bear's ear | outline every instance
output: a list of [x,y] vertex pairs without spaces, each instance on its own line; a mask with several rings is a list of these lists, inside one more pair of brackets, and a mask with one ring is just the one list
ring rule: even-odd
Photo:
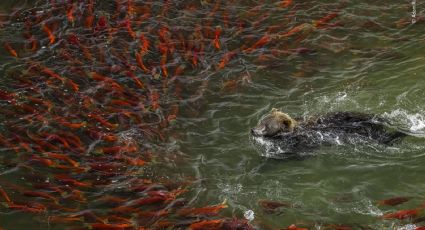
[[271,113],[278,112],[278,109],[274,108],[272,108]]

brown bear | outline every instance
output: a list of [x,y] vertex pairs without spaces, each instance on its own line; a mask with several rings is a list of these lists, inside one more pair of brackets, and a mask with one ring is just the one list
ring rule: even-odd
[[302,149],[317,147],[324,144],[342,144],[372,141],[376,143],[390,145],[403,138],[407,134],[397,131],[390,131],[385,120],[375,115],[356,112],[336,112],[330,113],[320,116],[316,116],[305,119],[299,118],[292,118],[287,114],[277,109],[273,108],[270,113],[261,118],[256,127],[251,129],[251,133],[254,138],[266,138],[270,141],[278,141],[278,147],[284,152],[295,152]]

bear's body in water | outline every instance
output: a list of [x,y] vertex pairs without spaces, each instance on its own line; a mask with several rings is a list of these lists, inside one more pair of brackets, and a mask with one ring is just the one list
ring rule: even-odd
[[355,112],[336,112],[310,118],[304,120],[300,118],[293,119],[288,115],[276,109],[272,109],[270,113],[263,117],[251,131],[252,137],[265,139],[270,143],[274,143],[281,153],[293,153],[318,147],[322,145],[337,145],[373,142],[386,145],[391,145],[407,135],[398,131],[390,131],[386,125],[384,119],[378,117],[374,115]]

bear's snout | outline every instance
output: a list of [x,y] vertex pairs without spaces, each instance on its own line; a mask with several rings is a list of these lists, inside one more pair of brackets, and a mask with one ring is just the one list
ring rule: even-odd
[[256,128],[252,128],[251,131],[251,135],[256,136],[261,136],[265,133],[263,133],[264,130]]

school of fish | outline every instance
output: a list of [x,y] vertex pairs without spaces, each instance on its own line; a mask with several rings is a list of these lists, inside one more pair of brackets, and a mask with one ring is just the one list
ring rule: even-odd
[[[190,103],[190,99],[201,97],[208,84],[208,76],[240,63],[240,56],[251,57],[253,62],[263,63],[282,55],[291,55],[309,49],[301,47],[302,41],[318,30],[327,30],[344,25],[338,20],[340,8],[336,7],[310,23],[297,23],[294,16],[303,3],[291,0],[274,1],[272,10],[264,8],[265,1],[252,2],[240,1],[150,1],[122,0],[106,1],[86,0],[38,1],[33,7],[18,9],[1,18],[1,27],[8,28],[18,25],[20,39],[2,39],[3,55],[11,64],[3,68],[0,92],[1,116],[0,146],[1,151],[0,200],[2,213],[24,213],[34,216],[34,221],[74,229],[254,229],[255,225],[239,216],[230,217],[222,212],[228,208],[226,202],[198,207],[189,203],[185,195],[190,192],[191,178],[176,180],[153,177],[148,171],[163,157],[162,150],[151,148],[152,144],[166,142],[179,115],[181,103]],[[420,218],[424,207],[384,214],[383,219]],[[285,203],[263,200],[258,203],[270,214],[281,208],[291,208]],[[410,198],[400,197],[378,202],[382,205],[395,205],[406,202]],[[244,78],[225,81],[225,89],[235,89]],[[284,229],[304,229],[294,224]],[[335,224],[334,229],[347,229]],[[241,4],[249,11],[240,11]],[[281,19],[275,20],[277,14]]]

